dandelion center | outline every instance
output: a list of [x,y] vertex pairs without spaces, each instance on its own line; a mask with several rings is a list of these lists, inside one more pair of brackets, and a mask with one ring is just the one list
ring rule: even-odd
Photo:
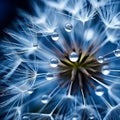
[[[92,77],[96,78],[100,81],[102,78],[100,77],[101,73],[101,69],[103,65],[103,63],[99,63],[94,55],[91,54],[92,45],[90,45],[89,49],[85,52],[80,48],[78,51],[74,49],[73,49],[71,53],[65,53],[63,58],[62,56],[60,59],[60,63],[58,67],[59,71],[59,77],[65,79],[65,78],[69,80],[74,83],[73,88],[76,87],[74,88],[78,87],[83,89],[85,93],[86,89],[86,85],[89,84],[93,88],[95,88],[95,86],[92,80],[93,79],[89,79]],[[73,90],[74,92],[74,89]]]

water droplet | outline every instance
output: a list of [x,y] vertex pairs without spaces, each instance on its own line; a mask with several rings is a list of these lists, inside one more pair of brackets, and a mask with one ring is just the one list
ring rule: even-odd
[[33,92],[33,90],[28,90],[28,94],[32,94]]
[[29,118],[30,117],[26,116],[21,117],[24,119],[22,120],[29,120]]
[[108,75],[110,72],[110,71],[108,67],[109,66],[103,66],[102,71],[102,72],[104,75]]
[[101,86],[97,86],[95,92],[96,95],[98,96],[102,96],[104,93],[103,87]]
[[67,23],[65,26],[65,31],[67,32],[71,32],[73,27],[72,24]]
[[54,77],[55,76],[51,73],[47,73],[46,76],[47,81],[48,80],[52,80]]
[[77,53],[76,52],[72,52],[69,56],[70,61],[74,62],[78,62],[77,61],[79,57]]
[[50,66],[53,67],[57,67],[59,62],[57,58],[51,58],[50,61]]
[[78,114],[74,114],[73,116],[72,114],[72,119],[70,120],[79,120],[79,118]]
[[73,117],[72,120],[78,120],[78,118],[77,117]]
[[90,114],[89,116],[90,120],[93,120],[95,118],[93,114]]
[[59,38],[59,34],[56,32],[54,32],[51,37],[53,39],[51,40],[57,41]]
[[50,97],[47,95],[43,95],[41,98],[41,102],[45,104],[47,104],[49,101]]
[[120,57],[120,49],[116,49],[114,52],[114,54],[116,57]]
[[103,63],[104,62],[104,58],[101,56],[99,56],[97,60],[99,63]]

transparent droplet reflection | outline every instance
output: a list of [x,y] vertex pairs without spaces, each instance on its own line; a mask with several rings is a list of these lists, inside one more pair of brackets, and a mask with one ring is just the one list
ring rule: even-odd
[[46,80],[53,80],[54,76],[53,73],[47,73],[46,76]]
[[59,62],[57,58],[51,58],[50,61],[50,66],[53,67],[57,67]]
[[59,34],[56,32],[52,33],[52,37],[51,35],[52,40],[57,41],[59,38]]
[[120,49],[116,49],[114,52],[114,54],[116,57],[120,57]]
[[33,92],[32,88],[31,90],[28,90],[28,94],[32,94]]
[[104,61],[104,57],[100,56],[99,56],[97,60],[99,63],[103,63]]
[[92,120],[96,117],[92,114],[90,114],[89,117],[90,120]]
[[65,25],[65,31],[67,32],[71,32],[73,27],[72,24],[68,23]]
[[22,118],[22,120],[30,120],[29,116],[24,115]]
[[70,61],[74,62],[78,62],[77,61],[79,58],[78,54],[76,52],[72,52],[69,56]]
[[43,104],[47,104],[49,101],[50,97],[48,95],[44,95],[41,97],[41,101]]
[[109,67],[105,65],[105,66],[102,67],[102,72],[104,75],[108,75],[110,72]]
[[71,119],[72,120],[79,120],[79,116],[76,114],[74,114]]
[[101,86],[97,86],[95,92],[96,95],[98,96],[102,96],[104,93],[103,87]]

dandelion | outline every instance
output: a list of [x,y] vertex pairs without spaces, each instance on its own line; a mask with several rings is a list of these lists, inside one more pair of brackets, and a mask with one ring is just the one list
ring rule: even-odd
[[[0,74],[1,78],[0,83],[0,119],[7,120],[13,119],[18,120],[109,120],[113,119],[116,120],[120,119],[120,104],[120,97],[119,93],[120,89],[120,54],[119,15],[120,11],[118,7],[119,2],[110,1],[106,1],[78,0],[71,0],[49,1],[36,1],[32,2],[31,7],[33,11],[32,14],[19,10],[18,9],[19,15],[13,23],[4,30],[4,37],[1,41],[0,47],[3,54],[0,67]],[[44,4],[41,8],[40,3]]]

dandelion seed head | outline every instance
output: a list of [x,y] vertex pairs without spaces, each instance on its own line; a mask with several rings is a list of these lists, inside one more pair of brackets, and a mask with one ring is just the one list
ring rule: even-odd
[[[32,15],[19,9],[19,15],[13,23],[5,29],[5,35],[1,42],[0,46],[3,56],[3,60],[1,60],[0,71],[0,76],[3,76],[0,82],[0,107],[4,112],[0,114],[0,118],[9,119],[20,119],[29,120],[37,119],[44,120],[42,119],[57,120],[77,120],[81,119],[86,120],[86,119],[91,120],[114,119],[112,118],[118,119],[120,97],[119,93],[120,89],[119,85],[120,69],[119,65],[120,51],[119,38],[120,40],[119,30],[120,26],[119,21],[120,12],[118,2],[106,0],[108,1],[100,0],[101,1],[84,0],[60,0],[52,1],[53,0],[46,1],[43,0],[39,1],[32,1],[31,8],[33,11]],[[110,116],[114,113],[117,116]],[[43,6],[40,6],[41,2]]]

